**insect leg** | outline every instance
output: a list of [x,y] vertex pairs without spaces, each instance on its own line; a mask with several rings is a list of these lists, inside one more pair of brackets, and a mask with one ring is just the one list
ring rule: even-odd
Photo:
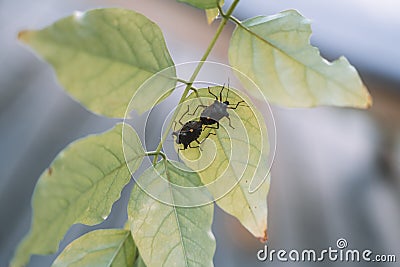
[[229,121],[229,125],[232,129],[236,129],[231,125],[231,120],[229,116],[227,116],[227,118]]
[[199,142],[198,139],[195,139],[195,140],[199,145],[197,147],[202,151],[203,151],[201,147],[200,146],[200,144],[203,142]]
[[201,105],[198,105],[192,114],[188,113],[188,115],[192,115],[190,116],[195,115],[196,111],[197,113],[198,108],[203,107],[203,108],[207,108],[208,106],[200,104]]
[[213,95],[216,99],[217,101],[218,99],[218,97],[210,91],[210,87],[208,87],[208,90],[209,94]]
[[[231,104],[235,106],[234,107],[230,107],[228,106],[229,109],[237,109],[238,107],[241,103],[245,103],[245,101],[243,100],[238,102],[235,104]],[[248,107],[248,105],[241,105],[244,106]]]
[[215,127],[209,126],[211,125],[207,125],[206,124],[205,129],[207,128],[214,129],[219,129],[219,123],[220,122],[216,121],[217,126]]
[[181,117],[178,122],[183,126],[185,125],[181,122],[181,121],[184,116],[189,112],[189,104],[187,107],[187,111],[183,113]]
[[183,144],[183,148],[178,148],[178,150],[186,150],[187,149],[187,145],[185,144]]
[[209,132],[207,136],[200,142],[199,142],[196,140],[199,144],[201,144],[211,135],[216,135],[216,133],[210,132]]
[[[189,147],[192,148],[199,148],[201,150],[200,146],[199,145],[197,146],[191,146],[189,143]],[[196,139],[195,141],[199,142],[198,143],[200,142]]]

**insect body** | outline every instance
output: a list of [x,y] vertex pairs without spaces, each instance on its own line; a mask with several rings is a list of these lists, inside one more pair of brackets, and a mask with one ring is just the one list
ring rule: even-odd
[[235,104],[230,104],[228,100],[229,86],[226,98],[224,102],[222,98],[222,93],[225,87],[223,86],[218,97],[210,91],[210,89],[208,86],[208,92],[216,98],[216,100],[210,106],[202,105],[197,106],[194,112],[195,113],[200,106],[204,108],[200,116],[200,121],[205,125],[211,125],[216,124],[216,127],[208,127],[210,128],[219,129],[219,122],[222,118],[226,117],[229,121],[229,127],[235,128],[231,125],[231,121],[229,116],[228,109],[236,109],[240,104],[246,101],[240,101]]
[[[198,148],[201,143],[198,139],[200,136],[203,130],[203,124],[201,120],[199,121],[189,121],[184,124],[181,121],[185,114],[189,113],[189,105],[187,110],[178,121],[182,126],[181,129],[172,133],[173,136],[176,136],[176,143],[179,144],[183,144],[183,149],[181,148],[178,150],[184,150],[188,148],[188,147],[193,148]],[[194,141],[197,142],[198,146],[193,146],[189,145]],[[204,140],[208,138],[210,134],[216,135],[214,134],[216,133],[208,133],[208,134]],[[208,127],[204,127],[204,129],[206,128],[210,128]]]
[[203,129],[202,126],[202,122],[200,121],[189,121],[184,124],[183,125],[181,129],[172,133],[172,135],[176,136],[176,143],[179,144],[183,144],[183,149],[178,149],[180,150],[184,150],[188,148],[188,147],[192,148],[196,148],[200,146],[191,146],[190,144],[194,141],[196,141],[199,145],[200,143],[198,140],[199,136],[200,136]]
[[229,103],[228,101],[222,102],[215,100],[214,103],[209,106],[202,106],[206,108],[201,112],[200,118],[201,122],[205,125],[210,125],[217,124],[217,128],[219,128],[219,122],[223,117],[227,117],[229,121],[229,124],[232,128],[231,124],[228,111],[227,110]]

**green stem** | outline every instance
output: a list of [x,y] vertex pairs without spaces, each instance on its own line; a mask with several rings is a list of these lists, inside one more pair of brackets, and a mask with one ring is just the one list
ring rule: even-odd
[[196,96],[198,97],[198,93],[196,88],[192,86],[194,85],[191,83],[189,83],[189,82],[179,78],[176,78],[176,82],[177,81],[187,85],[190,85],[190,91],[191,89],[194,93],[195,91]]
[[178,103],[178,106],[175,111],[167,128],[164,133],[160,142],[156,149],[153,164],[154,166],[157,162],[158,154],[160,154],[163,145],[172,126],[172,124],[176,117],[180,109],[180,104],[182,104],[186,98],[191,88],[194,81],[201,69],[218,39],[230,17],[240,0],[234,0],[232,4],[229,8],[227,12],[222,18],[221,22],[213,38],[204,54],[200,60],[189,80],[185,89]]
[[240,27],[243,27],[244,29],[244,27],[241,22],[241,21],[236,18],[233,16],[229,16],[229,19],[233,21],[235,23]]

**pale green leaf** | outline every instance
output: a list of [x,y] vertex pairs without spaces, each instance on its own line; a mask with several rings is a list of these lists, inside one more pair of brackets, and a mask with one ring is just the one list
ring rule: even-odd
[[[231,88],[227,99],[227,89],[222,91],[222,100],[228,99],[232,106],[245,98],[247,106],[240,105],[236,110],[228,109],[232,126],[229,126],[229,121],[226,117],[221,119],[219,129],[205,129],[199,140],[203,142],[200,146],[202,150],[190,148],[181,152],[181,157],[190,168],[198,172],[202,181],[210,191],[219,206],[228,213],[234,216],[255,236],[263,240],[266,240],[267,218],[267,205],[266,200],[269,189],[270,180],[268,175],[269,171],[268,159],[270,148],[266,126],[261,114],[252,106],[250,101]],[[188,97],[188,102],[184,103],[177,117],[179,119],[187,110],[186,106],[189,105],[190,114],[201,104],[208,106],[212,104],[215,99],[206,88],[198,89],[198,99],[194,93]],[[194,116],[186,116],[182,118],[183,122],[199,118],[203,108],[198,108]],[[209,88],[217,96],[221,90],[219,86]],[[217,135],[210,135],[204,140],[210,131]]]
[[[139,179],[132,192],[128,207],[128,215],[131,227],[132,234],[141,256],[148,267],[157,266],[214,266],[212,261],[216,246],[214,237],[211,231],[212,220],[213,216],[213,205],[211,204],[198,207],[178,207],[174,205],[169,205],[162,203],[142,190],[151,191],[157,187],[159,193],[157,196],[165,199],[169,199],[168,203],[173,203],[176,198],[183,198],[175,191],[164,187],[162,180],[166,179],[173,183],[189,187],[202,186],[199,176],[194,172],[188,173],[181,169],[187,169],[183,164],[175,162],[168,162],[160,161],[154,168],[150,167]],[[154,181],[142,189],[138,185],[144,184],[140,181],[148,179]]]
[[[231,65],[246,75],[258,85],[270,102],[289,107],[310,107],[320,105],[347,106],[351,107],[364,108],[371,106],[372,100],[367,89],[363,84],[355,68],[349,64],[346,58],[342,57],[331,63],[321,57],[318,49],[309,44],[311,32],[310,22],[295,10],[289,10],[267,17],[261,16],[250,19],[244,22],[235,29],[229,46],[229,60]],[[246,88],[252,88],[245,79],[240,80]]]
[[59,81],[68,93],[87,108],[96,113],[112,117],[124,117],[127,106],[132,96],[147,79],[156,73],[164,69],[169,68],[163,77],[158,78],[160,86],[152,88],[157,98],[153,99],[149,96],[143,99],[140,104],[147,109],[151,108],[157,101],[159,96],[171,91],[176,86],[174,64],[169,54],[161,31],[157,25],[142,15],[133,11],[122,9],[113,8],[92,10],[84,13],[76,13],[72,16],[60,20],[48,27],[37,31],[24,31],[19,34],[19,39],[29,45],[54,67]]
[[106,267],[133,266],[136,258],[136,247],[129,230],[117,229],[103,229],[101,230],[96,230],[88,233],[75,240],[66,247],[53,263],[52,267],[85,267],[89,266]]
[[130,181],[131,174],[127,166],[128,163],[131,170],[137,169],[141,164],[144,154],[140,141],[135,131],[131,127],[128,135],[127,125],[124,130],[124,138],[129,136],[129,143],[130,151],[125,161],[122,145],[122,125],[120,123],[110,131],[100,134],[87,137],[72,143],[59,154],[48,169],[41,176],[38,181],[32,198],[33,216],[31,230],[19,246],[11,266],[23,266],[28,262],[31,254],[50,254],[56,251],[60,242],[69,228],[74,224],[79,223],[90,225],[98,224],[107,218],[113,204],[120,196],[122,188]]
[[218,0],[176,0],[179,2],[186,3],[191,5],[200,9],[209,9],[214,8],[218,6]]

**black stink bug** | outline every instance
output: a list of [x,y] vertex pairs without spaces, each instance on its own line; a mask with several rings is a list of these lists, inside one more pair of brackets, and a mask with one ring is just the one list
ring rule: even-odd
[[[201,143],[198,139],[200,136],[203,130],[203,123],[200,121],[189,121],[184,124],[181,121],[184,115],[188,113],[189,111],[189,107],[188,105],[188,109],[182,116],[178,122],[183,126],[177,131],[173,131],[172,135],[177,137],[176,138],[176,143],[179,144],[183,144],[183,149],[179,147],[179,150],[184,150],[188,148],[188,147],[193,148],[198,148]],[[191,146],[190,144],[194,141],[196,141],[198,145],[196,146]],[[211,134],[215,134],[210,132],[204,140]]]
[[212,104],[208,106],[204,105],[200,105],[196,107],[194,112],[195,114],[198,108],[203,107],[204,109],[200,116],[200,120],[203,125],[211,125],[216,124],[216,128],[207,126],[209,128],[219,129],[219,122],[222,118],[226,117],[229,121],[229,127],[235,128],[231,125],[231,121],[227,109],[237,109],[240,104],[245,102],[244,100],[240,101],[235,104],[231,104],[228,100],[229,89],[229,85],[227,89],[228,89],[225,102],[222,98],[222,93],[225,87],[223,85],[219,94],[219,98],[211,92],[210,87],[208,87],[208,92],[215,97],[216,100]]

